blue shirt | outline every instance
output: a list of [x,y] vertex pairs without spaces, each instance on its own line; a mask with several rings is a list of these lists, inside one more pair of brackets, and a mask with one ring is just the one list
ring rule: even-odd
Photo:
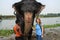
[[36,25],[36,35],[42,35],[42,30],[41,25],[37,24]]

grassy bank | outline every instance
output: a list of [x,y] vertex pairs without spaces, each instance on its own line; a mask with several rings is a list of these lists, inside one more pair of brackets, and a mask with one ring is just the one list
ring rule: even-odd
[[[0,30],[0,36],[8,36],[14,33],[13,30]],[[60,27],[60,24],[55,24],[51,25],[44,25],[44,28],[51,28]],[[33,28],[35,29],[35,25]]]
[[13,30],[0,30],[0,36],[8,36],[14,33]]
[[54,24],[50,25],[44,25],[44,28],[51,28],[60,27],[60,24]]

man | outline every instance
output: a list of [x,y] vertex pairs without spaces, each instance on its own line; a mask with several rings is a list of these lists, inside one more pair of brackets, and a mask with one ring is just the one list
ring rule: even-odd
[[23,35],[21,31],[20,24],[19,26],[19,21],[16,21],[16,23],[13,29],[15,34],[15,40],[23,40]]

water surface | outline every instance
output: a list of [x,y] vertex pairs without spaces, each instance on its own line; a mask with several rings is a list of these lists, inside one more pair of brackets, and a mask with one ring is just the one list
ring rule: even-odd
[[[13,29],[13,27],[15,24],[15,19],[4,19],[6,20],[2,20],[0,23],[0,29]],[[56,24],[60,24],[60,17],[54,17],[50,18],[40,18],[42,22],[43,25],[47,25]],[[34,26],[36,24],[35,20],[34,22]]]

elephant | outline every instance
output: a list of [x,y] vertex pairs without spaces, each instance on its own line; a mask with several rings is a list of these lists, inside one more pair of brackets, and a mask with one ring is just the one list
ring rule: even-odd
[[12,9],[13,7],[15,11],[14,13],[16,16],[16,21],[19,21],[22,32],[25,36],[24,35],[24,40],[31,40],[32,30],[32,28],[34,21],[35,16],[38,16],[40,13],[45,7],[46,6],[40,3],[35,0],[22,0],[18,2],[17,2],[12,5]]

